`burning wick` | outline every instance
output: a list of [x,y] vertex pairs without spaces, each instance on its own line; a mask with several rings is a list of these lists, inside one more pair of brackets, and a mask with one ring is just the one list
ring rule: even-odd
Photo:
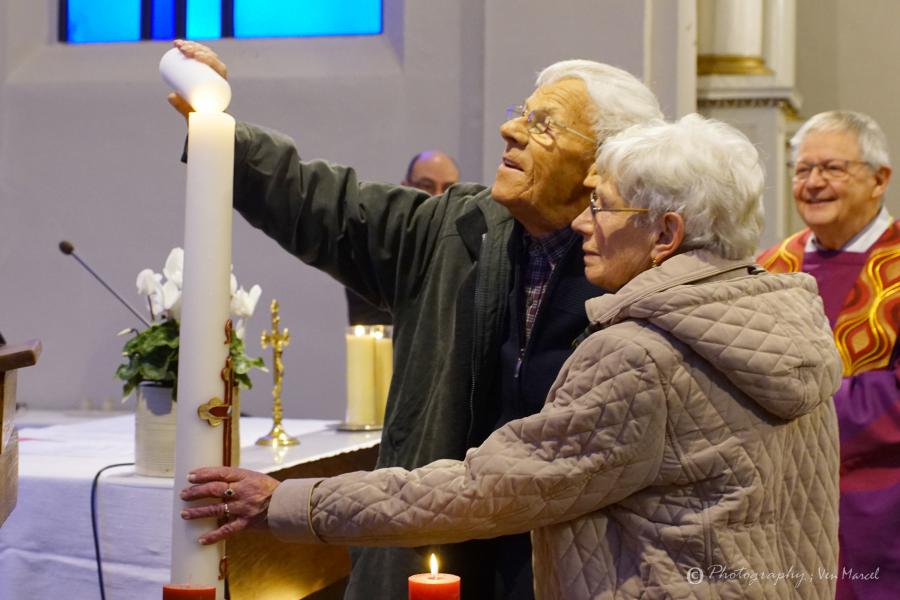
[[438,562],[435,554],[432,553],[430,559],[430,566],[431,574],[430,579],[438,579]]

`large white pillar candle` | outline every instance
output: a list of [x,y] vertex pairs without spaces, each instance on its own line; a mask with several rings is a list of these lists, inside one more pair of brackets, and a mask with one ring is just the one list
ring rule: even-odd
[[346,423],[350,425],[367,425],[375,423],[375,388],[374,384],[375,342],[367,327],[359,325],[347,328],[346,338],[347,392],[347,400]]
[[[223,465],[223,426],[212,427],[198,416],[198,408],[214,397],[224,398],[224,386],[221,374],[228,352],[225,336],[225,325],[229,316],[232,214],[232,189],[235,121],[230,115],[214,112],[190,113],[189,124],[182,309],[179,357],[175,478],[175,490],[187,485],[187,474],[197,467]],[[173,583],[217,585],[217,599],[224,597],[223,582],[218,580],[220,559],[225,545],[201,546],[197,541],[201,534],[211,529],[210,520],[185,521],[179,516],[184,504],[176,492],[174,499],[171,574]]]
[[393,371],[393,357],[392,326],[374,326],[372,335],[374,339],[374,362],[375,412],[374,423],[380,425],[384,424],[385,409]]

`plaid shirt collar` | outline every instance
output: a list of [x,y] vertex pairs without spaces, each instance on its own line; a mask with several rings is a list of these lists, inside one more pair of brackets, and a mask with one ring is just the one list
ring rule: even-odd
[[528,254],[528,264],[527,269],[530,270],[533,262],[539,262],[547,264],[551,270],[564,258],[569,243],[575,234],[571,227],[567,226],[559,230],[546,235],[538,239],[525,232],[524,238]]
[[565,256],[572,240],[577,234],[568,226],[538,239],[525,232],[523,238],[527,253],[526,262],[523,274],[525,309],[525,329],[526,341],[530,336],[534,325],[544,296],[554,269]]

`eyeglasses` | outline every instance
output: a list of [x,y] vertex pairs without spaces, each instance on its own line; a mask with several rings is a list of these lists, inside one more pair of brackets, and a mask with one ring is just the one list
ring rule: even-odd
[[538,109],[529,111],[527,107],[523,105],[515,105],[507,108],[506,115],[508,120],[521,118],[525,118],[527,130],[534,135],[545,135],[552,137],[554,129],[566,131],[583,139],[593,144],[597,143],[592,137],[553,120],[546,110]]
[[649,213],[649,208],[607,208],[599,206],[600,199],[597,196],[596,190],[592,190],[590,196],[590,208],[592,215],[603,212],[624,212],[645,213]]
[[821,177],[829,181],[843,180],[848,178],[849,174],[849,166],[853,164],[860,164],[869,165],[867,161],[836,159],[830,159],[816,163],[800,162],[791,165],[793,168],[793,179],[796,181],[806,181],[812,174],[814,170],[818,168]]
[[428,177],[422,177],[424,178],[411,180],[406,184],[413,187],[427,192],[433,195],[443,194],[451,185],[457,182],[447,181],[436,181]]

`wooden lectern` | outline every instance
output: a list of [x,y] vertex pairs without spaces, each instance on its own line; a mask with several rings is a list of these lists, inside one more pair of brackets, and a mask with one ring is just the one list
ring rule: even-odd
[[35,339],[21,344],[0,345],[0,434],[0,496],[0,527],[3,524],[16,505],[18,482],[18,441],[13,422],[16,409],[16,370],[36,364],[41,351],[41,343]]

